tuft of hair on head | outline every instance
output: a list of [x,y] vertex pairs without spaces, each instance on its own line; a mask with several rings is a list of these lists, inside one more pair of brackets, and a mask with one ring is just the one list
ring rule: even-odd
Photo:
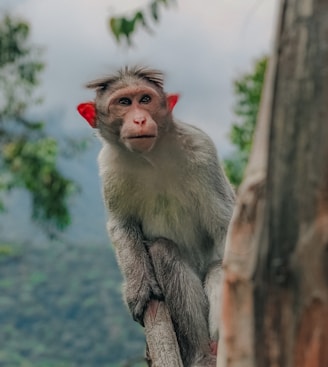
[[86,88],[96,89],[98,93],[105,91],[116,85],[121,86],[128,84],[135,81],[142,80],[146,81],[154,85],[163,92],[164,82],[164,74],[159,70],[143,66],[126,66],[121,68],[117,73],[97,79],[86,84]]

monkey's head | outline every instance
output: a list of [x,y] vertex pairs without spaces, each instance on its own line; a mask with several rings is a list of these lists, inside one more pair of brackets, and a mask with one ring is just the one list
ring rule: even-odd
[[179,98],[178,94],[166,94],[163,89],[163,75],[160,71],[141,67],[128,68],[126,67],[114,75],[88,83],[86,87],[96,89],[96,98],[94,102],[81,103],[77,108],[80,114],[87,120],[91,127],[98,129],[101,135],[111,144],[118,144],[125,147],[130,151],[142,153],[151,151],[155,147],[156,143],[163,133],[168,130],[172,121],[172,111]]

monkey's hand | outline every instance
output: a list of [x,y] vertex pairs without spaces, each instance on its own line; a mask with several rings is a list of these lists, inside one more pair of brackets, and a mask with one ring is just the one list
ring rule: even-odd
[[132,315],[134,320],[138,322],[144,327],[144,315],[148,305],[149,301],[153,299],[162,300],[164,298],[161,290],[159,286],[151,269],[147,269],[140,277],[135,277],[132,281],[126,282],[125,289],[125,296],[126,302]]
[[158,284],[148,252],[146,248],[148,242],[144,240],[139,223],[133,218],[116,218],[112,215],[108,224],[108,228],[111,235],[112,241],[115,247],[118,262],[125,279],[125,283],[123,291],[125,301],[129,308],[134,320],[143,325],[143,317],[147,307],[148,303],[151,299],[163,300],[163,294]]

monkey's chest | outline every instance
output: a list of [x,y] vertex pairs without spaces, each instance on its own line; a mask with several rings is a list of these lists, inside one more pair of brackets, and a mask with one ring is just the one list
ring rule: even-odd
[[137,215],[140,220],[145,238],[150,239],[161,237],[167,238],[173,241],[181,247],[191,248],[198,245],[201,240],[200,235],[200,225],[199,212],[197,212],[197,206],[195,202],[185,189],[184,192],[175,186],[175,190],[165,190],[159,191],[155,190],[142,198],[138,204]]
[[143,233],[146,239],[150,240],[161,237],[167,238],[173,241],[181,248],[186,248],[186,251],[196,251],[199,246],[203,241],[204,231],[201,227],[202,219],[202,212],[201,208],[204,202],[204,194],[201,198],[196,192],[202,191],[194,188],[199,186],[198,182],[193,182],[192,177],[185,178],[181,173],[180,171],[163,170],[160,174],[157,172],[147,171],[143,172],[143,175],[130,173],[123,176],[113,176],[111,180],[111,189],[109,193],[109,199],[107,203],[111,212],[118,212],[120,217],[134,217],[141,225]]

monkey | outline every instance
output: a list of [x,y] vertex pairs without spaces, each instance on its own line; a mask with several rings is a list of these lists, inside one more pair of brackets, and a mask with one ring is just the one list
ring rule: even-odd
[[104,202],[108,212],[107,229],[115,250],[118,263],[124,278],[123,296],[134,320],[143,325],[143,317],[150,299],[164,300],[169,310],[176,334],[184,367],[211,367],[215,365],[215,357],[211,354],[210,343],[218,340],[218,312],[220,293],[221,266],[226,235],[235,201],[235,195],[219,160],[215,146],[210,137],[197,127],[177,120],[173,116],[173,110],[179,98],[178,94],[169,94],[164,91],[164,75],[161,71],[142,66],[126,66],[116,73],[88,83],[86,87],[96,91],[95,101],[82,103],[78,107],[78,111],[98,133],[103,144],[98,159]]

